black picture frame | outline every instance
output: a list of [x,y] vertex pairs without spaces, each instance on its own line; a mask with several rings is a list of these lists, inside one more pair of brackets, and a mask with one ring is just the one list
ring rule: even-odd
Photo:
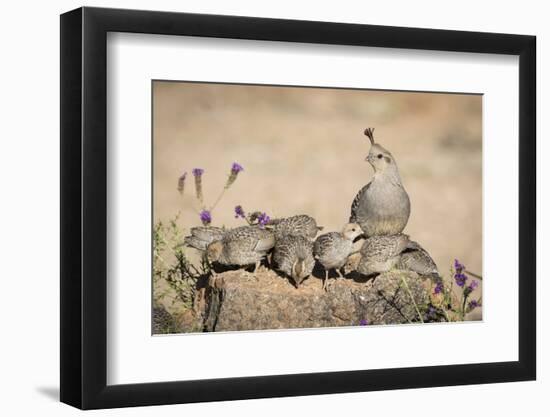
[[[302,21],[164,12],[93,8],[84,7],[61,15],[61,315],[61,401],[79,408],[88,409],[308,395],[532,380],[536,378],[536,42],[535,36]],[[276,41],[516,55],[519,61],[519,361],[507,362],[264,376],[107,386],[107,316],[106,312],[107,286],[107,180],[106,42],[108,32],[120,32]]]

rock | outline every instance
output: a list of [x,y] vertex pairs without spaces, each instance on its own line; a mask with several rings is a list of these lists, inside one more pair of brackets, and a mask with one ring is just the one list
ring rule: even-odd
[[201,332],[203,327],[203,323],[201,317],[197,315],[194,309],[187,309],[182,311],[178,314],[174,316],[174,325],[176,333],[182,333]]
[[152,324],[153,322],[153,334],[167,334],[184,333],[201,332],[203,328],[202,318],[198,315],[196,313],[194,309],[186,308],[181,309],[175,313],[170,313],[163,305],[156,305],[153,308]]
[[165,308],[161,306],[155,306],[153,309],[152,321],[153,323],[153,334],[163,334],[172,333],[174,330],[174,323],[173,318],[171,314],[167,312]]
[[[369,281],[349,278],[341,280],[331,279],[328,292],[322,291],[322,280],[315,277],[309,277],[298,290],[285,278],[270,270],[262,269],[254,274],[242,270],[223,272],[207,288],[207,301],[204,324],[206,331],[223,331],[353,326],[359,325],[362,320],[366,320],[370,324],[394,324],[420,321],[414,304],[411,299],[411,294],[419,308],[423,309],[429,301],[429,293],[424,285],[424,279],[413,272],[395,271],[382,274]],[[408,290],[403,283],[403,280],[407,282]]]

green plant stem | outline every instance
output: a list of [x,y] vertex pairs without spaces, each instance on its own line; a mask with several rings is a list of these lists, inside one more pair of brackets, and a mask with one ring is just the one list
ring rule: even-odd
[[445,297],[442,303],[441,302],[439,306],[445,317],[447,321],[447,322],[451,322],[450,317],[448,315],[446,305],[448,303],[445,303]]
[[403,275],[401,275],[401,280],[402,280],[406,290],[409,295],[421,322],[424,323],[424,321],[421,314],[408,285]]
[[466,304],[468,297],[467,295],[463,294],[463,299],[461,313],[461,320],[464,321],[465,315],[465,310]]
[[210,211],[213,211],[219,203],[223,197],[225,193],[228,188],[229,187],[224,187],[218,197],[215,201],[213,205],[211,206]]

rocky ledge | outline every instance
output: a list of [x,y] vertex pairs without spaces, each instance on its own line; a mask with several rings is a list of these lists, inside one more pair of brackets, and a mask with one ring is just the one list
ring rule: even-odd
[[261,269],[257,273],[252,273],[242,270],[224,272],[209,283],[206,289],[206,299],[204,305],[204,330],[212,332],[226,331],[329,327],[340,326],[354,326],[366,323],[371,324],[398,324],[420,321],[417,309],[421,310],[429,301],[429,280],[413,272],[395,271],[384,273],[371,280],[355,278],[337,279],[331,278],[328,291],[322,290],[322,280],[312,276],[297,289],[287,280],[271,270]]

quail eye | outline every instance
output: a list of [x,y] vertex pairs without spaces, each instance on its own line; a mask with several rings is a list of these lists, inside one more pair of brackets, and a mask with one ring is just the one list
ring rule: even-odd
[[378,154],[377,157],[378,159],[382,159],[383,155],[382,154]]

